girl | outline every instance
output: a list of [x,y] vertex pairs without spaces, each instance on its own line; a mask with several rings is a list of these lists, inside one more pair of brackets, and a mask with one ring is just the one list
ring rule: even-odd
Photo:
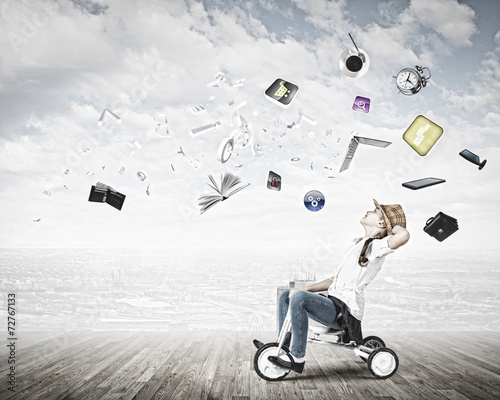
[[[279,325],[280,331],[289,307],[291,311],[292,335],[287,335],[284,345],[288,347],[292,337],[291,360],[287,355],[279,356],[269,356],[269,360],[276,365],[302,373],[305,363],[304,359],[307,341],[308,323],[308,317],[334,329],[343,329],[346,333],[343,339],[344,343],[354,341],[358,344],[362,344],[361,321],[363,316],[365,303],[363,291],[378,273],[387,255],[406,243],[409,239],[409,233],[406,229],[406,218],[402,208],[399,204],[387,205],[380,205],[374,198],[375,210],[366,212],[360,222],[364,229],[365,237],[354,239],[351,245],[345,252],[335,275],[320,282],[298,289],[286,290],[279,299]],[[253,340],[254,345],[259,349],[263,344],[259,340]],[[328,290],[328,296],[321,295],[314,293]]]

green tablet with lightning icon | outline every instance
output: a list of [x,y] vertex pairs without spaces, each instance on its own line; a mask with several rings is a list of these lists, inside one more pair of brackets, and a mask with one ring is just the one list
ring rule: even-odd
[[444,132],[443,128],[436,124],[432,121],[422,115],[418,115],[403,135],[403,139],[421,156],[425,156],[437,142]]

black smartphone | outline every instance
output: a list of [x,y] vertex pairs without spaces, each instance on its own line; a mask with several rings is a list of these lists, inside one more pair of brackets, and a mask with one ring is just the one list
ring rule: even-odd
[[428,178],[424,178],[416,180],[403,183],[402,186],[406,187],[407,188],[415,190],[430,186],[441,183],[446,182],[444,179],[429,177]]

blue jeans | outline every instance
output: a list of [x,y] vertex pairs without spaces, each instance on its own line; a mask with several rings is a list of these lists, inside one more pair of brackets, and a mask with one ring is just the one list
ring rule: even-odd
[[291,338],[292,342],[291,353],[296,357],[304,357],[307,343],[308,323],[308,317],[322,324],[335,329],[340,329],[336,321],[337,313],[334,303],[328,298],[315,293],[299,290],[293,293],[292,297],[289,298],[289,290],[285,290],[280,297],[278,305],[279,309],[279,327],[281,331],[289,306],[291,311],[292,336],[289,332],[285,339],[284,345],[289,347]]

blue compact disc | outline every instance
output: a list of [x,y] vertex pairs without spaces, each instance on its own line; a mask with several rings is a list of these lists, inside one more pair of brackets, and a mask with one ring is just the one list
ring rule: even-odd
[[316,212],[320,210],[324,207],[325,203],[325,199],[324,195],[320,192],[316,190],[312,190],[307,193],[304,198],[304,204],[307,209],[313,212]]

